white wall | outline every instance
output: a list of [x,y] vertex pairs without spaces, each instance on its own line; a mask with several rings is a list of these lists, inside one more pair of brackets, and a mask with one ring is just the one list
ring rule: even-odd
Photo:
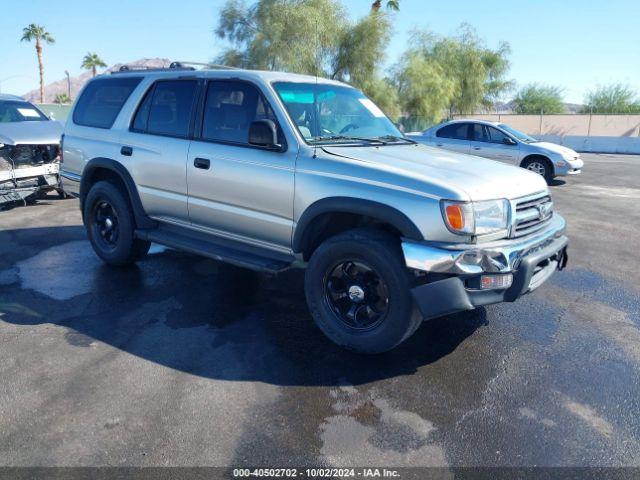
[[502,122],[542,140],[565,145],[579,152],[640,154],[640,115],[505,115],[475,115],[471,118]]

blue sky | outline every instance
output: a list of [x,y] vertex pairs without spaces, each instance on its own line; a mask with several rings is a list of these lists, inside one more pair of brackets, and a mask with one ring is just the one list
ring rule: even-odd
[[[430,28],[440,34],[451,34],[462,21],[473,25],[492,48],[501,40],[509,42],[512,48],[510,76],[520,85],[532,82],[546,83],[564,86],[566,101],[581,102],[585,92],[597,85],[613,82],[628,83],[640,92],[640,2],[627,0],[516,0],[512,1],[478,0],[401,0],[401,12],[395,16],[395,32],[387,53],[386,66],[391,65],[404,50],[410,31],[415,28]],[[3,0],[0,35],[0,87],[2,92],[20,94],[37,87],[37,64],[33,45],[19,42],[22,28],[32,22],[44,25],[56,37],[56,44],[45,48],[45,79],[47,83],[64,77],[65,68],[73,75],[81,73],[80,64],[84,54],[95,51],[110,64],[135,60],[144,57],[160,57],[197,61],[210,61],[225,44],[212,35],[223,0],[184,0],[180,2],[140,0],[96,2],[85,0],[65,0],[61,2],[46,0]],[[353,20],[366,13],[372,0],[343,0]]]

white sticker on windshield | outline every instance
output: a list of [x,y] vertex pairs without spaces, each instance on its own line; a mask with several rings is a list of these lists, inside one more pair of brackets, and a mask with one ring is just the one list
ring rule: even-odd
[[40,118],[40,115],[37,110],[30,108],[17,108],[18,112],[24,117]]
[[385,115],[379,107],[373,103],[370,99],[366,98],[360,98],[359,100],[361,104],[367,108],[375,117],[385,117]]

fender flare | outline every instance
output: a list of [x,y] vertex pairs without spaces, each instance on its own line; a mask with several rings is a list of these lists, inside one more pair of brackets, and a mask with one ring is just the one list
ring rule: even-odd
[[126,189],[133,211],[137,228],[153,228],[157,226],[157,222],[149,218],[144,210],[136,185],[128,170],[120,163],[112,159],[101,157],[97,157],[92,159],[88,162],[83,170],[80,183],[79,193],[81,210],[84,216],[84,201],[92,185],[91,178],[95,170],[99,169],[111,171],[120,178]]
[[292,243],[293,252],[299,253],[307,247],[308,239],[304,238],[306,232],[316,218],[323,214],[330,213],[348,213],[370,217],[388,224],[397,229],[405,237],[419,242],[425,239],[415,224],[402,212],[391,206],[370,200],[348,197],[328,197],[315,202],[304,211],[296,225]]

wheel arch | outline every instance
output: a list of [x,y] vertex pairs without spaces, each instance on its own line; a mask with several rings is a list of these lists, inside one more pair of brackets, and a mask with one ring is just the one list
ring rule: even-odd
[[82,174],[80,183],[79,194],[81,211],[84,212],[84,202],[89,191],[96,182],[104,180],[118,182],[126,193],[134,214],[136,226],[139,228],[152,228],[156,226],[156,222],[149,218],[144,210],[136,185],[128,170],[120,163],[112,159],[101,157],[96,157],[87,162]]
[[543,154],[537,153],[533,153],[524,157],[520,163],[520,167],[524,167],[525,163],[530,160],[537,159],[541,159],[545,161],[551,169],[552,174],[556,175],[555,174],[555,166],[552,160],[547,156]]
[[293,235],[292,248],[295,253],[302,253],[306,261],[321,241],[333,235],[349,229],[366,225],[376,225],[400,236],[419,241],[424,239],[418,227],[401,211],[391,206],[370,200],[348,197],[329,197],[317,201],[309,206],[303,213],[298,221]]

